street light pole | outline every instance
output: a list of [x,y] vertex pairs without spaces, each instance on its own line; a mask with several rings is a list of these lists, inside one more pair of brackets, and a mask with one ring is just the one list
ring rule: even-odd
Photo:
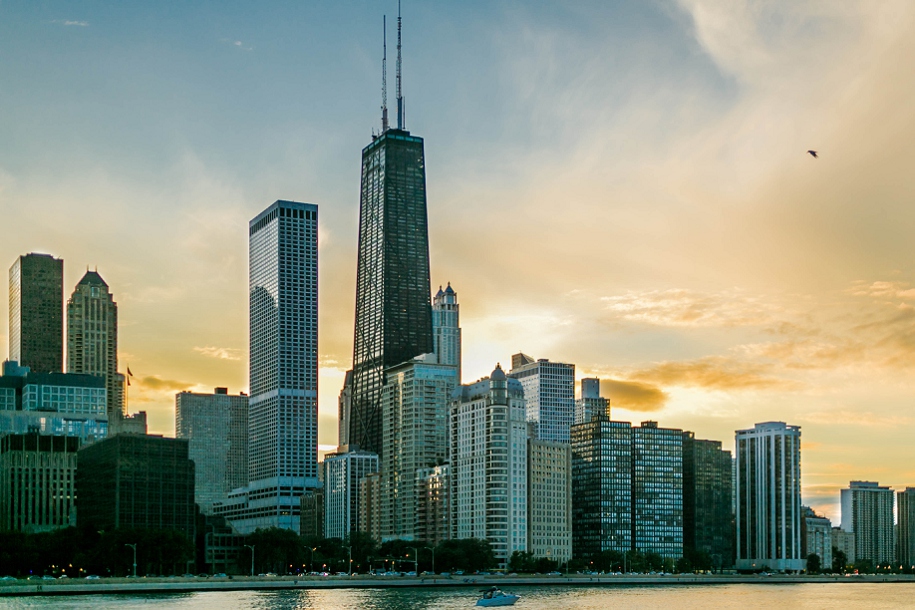
[[433,577],[436,573],[435,566],[435,549],[432,547],[428,547],[428,546],[423,548],[430,550],[432,553],[432,569]]
[[253,578],[254,572],[254,557],[255,545],[244,545],[245,547],[250,549],[251,551],[251,569],[250,574]]
[[415,547],[409,547],[407,548],[412,548],[413,551],[414,549],[414,566],[415,564],[414,572],[417,577],[418,575],[418,549]]
[[137,576],[137,559],[136,561],[137,544],[125,543],[125,546],[131,547],[133,551],[133,575],[135,579]]
[[314,572],[313,565],[313,554],[317,547],[309,547],[310,551],[310,560],[309,564],[310,568],[310,572]]
[[349,552],[348,574],[351,578],[352,574],[352,546],[348,546],[350,547],[347,547]]

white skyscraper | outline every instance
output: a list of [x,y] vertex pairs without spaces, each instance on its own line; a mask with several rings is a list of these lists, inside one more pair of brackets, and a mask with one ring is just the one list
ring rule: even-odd
[[892,562],[896,560],[895,545],[894,514],[894,492],[889,486],[880,486],[877,482],[863,481],[851,481],[848,489],[841,489],[841,530],[854,534],[856,557],[848,557],[850,562],[858,560],[870,560],[875,566]]
[[434,350],[439,364],[456,367],[458,372],[458,379],[461,379],[461,333],[459,317],[459,306],[456,293],[449,282],[444,290],[440,287],[433,300],[432,310],[433,322],[433,334]]
[[540,440],[570,443],[570,428],[573,423],[575,399],[574,394],[575,366],[571,364],[557,363],[542,359],[536,361],[523,353],[512,355],[512,368],[508,376],[520,381],[523,387],[526,404],[526,418],[534,424],[534,435]]
[[453,537],[487,539],[492,545],[495,556],[504,568],[514,551],[526,551],[528,540],[528,425],[525,419],[524,389],[517,380],[507,378],[501,367],[497,366],[490,376],[470,385],[465,385],[456,393],[451,409],[451,456]]
[[317,487],[317,394],[318,282],[317,205],[279,200],[249,222],[250,395],[249,400],[248,485],[244,494],[233,494],[224,506],[214,505],[217,514],[224,514],[242,534],[260,527],[277,527],[299,531],[300,497],[306,490]]
[[736,431],[736,488],[737,570],[757,570],[798,571],[805,568],[805,560],[802,556],[801,523],[802,518],[800,473],[800,427],[787,425],[783,422],[768,422],[755,425],[754,429]]
[[372,473],[378,472],[379,460],[377,454],[361,451],[355,451],[347,453],[330,454],[325,457],[324,468],[325,536],[329,538],[346,538],[350,533],[358,530],[360,507],[360,480]]

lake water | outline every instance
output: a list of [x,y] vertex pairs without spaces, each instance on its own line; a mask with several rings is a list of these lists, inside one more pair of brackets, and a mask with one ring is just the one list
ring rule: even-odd
[[[855,608],[860,609],[915,608],[915,583],[840,583],[829,584],[754,585],[750,584],[721,585],[580,587],[576,586],[534,587],[506,587],[507,591],[523,596],[514,607],[520,610],[552,610],[563,609],[586,610],[628,609],[703,610],[711,608],[734,609],[778,608],[782,610]],[[473,608],[478,595],[475,589],[419,589],[345,589],[323,590],[212,592],[176,594],[10,598],[0,598],[0,609],[43,609],[112,608],[120,610],[161,608],[190,610],[205,609],[233,610],[238,609],[266,610],[297,609],[341,610],[348,609],[375,610],[445,610]]]

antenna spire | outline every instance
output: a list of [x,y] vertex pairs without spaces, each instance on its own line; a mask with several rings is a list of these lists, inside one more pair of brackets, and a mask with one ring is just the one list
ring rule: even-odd
[[383,16],[383,38],[382,85],[382,104],[381,108],[382,112],[382,133],[384,133],[388,128],[387,90],[386,79],[386,16]]
[[401,17],[400,0],[398,0],[397,38],[397,53],[396,72],[397,116],[397,125],[398,129],[404,129],[404,120],[402,86],[402,55],[401,51],[402,47],[401,38],[402,21]]

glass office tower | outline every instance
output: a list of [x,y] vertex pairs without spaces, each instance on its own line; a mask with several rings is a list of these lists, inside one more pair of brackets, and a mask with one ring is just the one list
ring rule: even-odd
[[386,368],[433,351],[427,210],[423,140],[402,129],[387,129],[363,150],[355,320],[352,399],[349,442],[351,447],[378,453],[382,452],[382,417],[381,400]]
[[249,227],[249,266],[250,364],[248,502],[240,529],[252,530],[256,527],[278,527],[299,531],[300,496],[308,489],[317,487],[317,395],[318,373],[317,350],[318,326],[317,205],[280,200],[274,203],[251,221]]
[[29,253],[16,259],[9,272],[9,360],[30,368],[32,372],[41,373],[63,372],[64,347],[63,342],[63,261],[46,254]]

